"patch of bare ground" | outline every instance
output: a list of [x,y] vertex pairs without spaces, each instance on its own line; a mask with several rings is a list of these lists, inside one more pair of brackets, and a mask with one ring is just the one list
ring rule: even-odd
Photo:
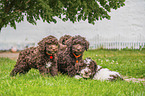
[[132,78],[124,77],[124,80],[128,82],[130,82],[130,81],[139,83],[142,82],[144,86],[145,84],[145,78]]
[[11,52],[0,52],[0,57],[10,58],[11,59],[16,61],[18,57],[19,53],[20,52],[13,52],[15,53]]

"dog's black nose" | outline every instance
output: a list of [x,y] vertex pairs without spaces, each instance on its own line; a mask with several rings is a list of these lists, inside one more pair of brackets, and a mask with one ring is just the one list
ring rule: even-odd
[[88,74],[90,72],[86,71],[85,70],[85,74]]
[[56,47],[52,48],[52,50],[56,52],[58,49],[59,48],[54,48]]
[[85,74],[88,74],[92,71],[89,70],[85,70]]
[[82,51],[82,48],[77,48],[78,53],[79,52]]
[[80,51],[80,49],[77,49],[77,51]]

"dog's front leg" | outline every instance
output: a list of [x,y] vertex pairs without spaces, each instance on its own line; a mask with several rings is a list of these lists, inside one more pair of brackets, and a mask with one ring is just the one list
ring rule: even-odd
[[75,75],[74,78],[79,79],[83,78],[79,75]]
[[43,75],[48,74],[49,69],[45,67],[45,65],[41,66],[38,67],[39,73]]
[[68,75],[72,77],[75,76],[76,72],[75,67],[72,65],[71,65],[67,67],[68,73]]
[[50,69],[50,73],[53,77],[54,76],[58,75],[58,70],[57,63],[53,65]]

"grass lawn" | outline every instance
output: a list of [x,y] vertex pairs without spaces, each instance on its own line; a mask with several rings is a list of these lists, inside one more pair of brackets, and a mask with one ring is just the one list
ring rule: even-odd
[[[33,69],[26,74],[24,75],[12,77],[9,76],[10,72],[13,68],[16,62],[16,61],[6,58],[0,58],[0,96],[51,96],[49,95],[56,96],[145,96],[145,87],[144,82],[136,83],[137,82],[117,81],[113,82],[105,81],[90,80],[90,79],[86,80],[82,79],[78,80],[74,78],[71,78],[67,76],[61,75],[54,77],[45,77],[40,75],[38,71]],[[96,64],[103,66],[104,68],[108,68],[111,70],[119,72],[121,75],[129,77],[140,78],[145,78],[145,51],[126,51],[96,50],[90,50],[84,53],[84,58],[89,57],[90,57],[98,63]]]

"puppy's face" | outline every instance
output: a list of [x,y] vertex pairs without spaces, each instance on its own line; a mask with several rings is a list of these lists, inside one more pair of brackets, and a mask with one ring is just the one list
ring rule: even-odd
[[46,49],[46,53],[51,54],[53,54],[57,53],[58,49],[58,45],[54,44],[47,44],[45,45]]
[[91,78],[93,76],[94,72],[95,69],[96,71],[96,65],[92,62],[94,61],[89,58],[87,58],[85,59],[83,64],[79,66],[79,71],[80,69],[79,74],[80,76],[84,78]]
[[77,56],[81,54],[85,51],[85,47],[83,45],[79,44],[75,44],[73,45],[72,46],[72,51],[76,56],[77,54]]

